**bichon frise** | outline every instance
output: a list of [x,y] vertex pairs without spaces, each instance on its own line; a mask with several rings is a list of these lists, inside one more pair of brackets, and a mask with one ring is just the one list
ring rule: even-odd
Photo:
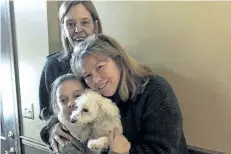
[[59,121],[68,129],[72,136],[81,141],[79,142],[84,142],[88,141],[87,147],[93,150],[100,151],[105,148],[109,147],[108,138],[109,132],[117,128],[122,135],[123,132],[120,117],[119,110],[117,106],[110,100],[91,90],[86,90],[80,97],[76,99],[75,104],[76,108],[72,113],[71,118],[70,116],[71,122],[65,119],[61,114],[58,115]]

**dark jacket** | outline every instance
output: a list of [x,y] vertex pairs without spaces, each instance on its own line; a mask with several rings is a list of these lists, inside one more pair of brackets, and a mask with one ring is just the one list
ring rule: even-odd
[[125,137],[131,142],[130,154],[188,154],[187,147],[185,137],[183,131],[183,119],[179,105],[176,97],[173,90],[168,82],[163,78],[159,76],[154,76],[156,77],[151,77],[143,93],[138,95],[133,99],[125,102],[119,101],[117,96],[113,96],[111,99],[116,103],[120,110],[121,118]]
[[[121,118],[122,123],[125,137],[131,142],[130,154],[188,154],[187,147],[185,137],[183,131],[183,119],[177,99],[171,87],[166,80],[159,76],[154,76],[156,77],[151,77],[143,93],[139,95],[135,98],[126,102],[119,101],[117,94],[109,98],[116,103],[120,110]],[[48,142],[49,135],[48,130],[50,130],[46,128],[41,131],[41,137],[43,141]]]
[[43,68],[42,73],[40,78],[39,95],[40,110],[40,114],[39,116],[41,120],[41,112],[43,109],[43,114],[45,119],[50,115],[52,114],[52,110],[50,107],[50,98],[51,86],[55,79],[62,75],[67,73],[70,72],[70,65],[69,60],[71,59],[64,60],[60,57],[62,57],[62,52],[57,52],[59,53],[50,54],[52,55],[47,56],[45,64]]

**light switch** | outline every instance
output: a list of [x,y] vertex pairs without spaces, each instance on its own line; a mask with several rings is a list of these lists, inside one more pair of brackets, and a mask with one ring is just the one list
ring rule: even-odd
[[33,104],[29,105],[31,106],[27,106],[23,108],[23,117],[26,118],[30,119],[34,119],[34,113]]

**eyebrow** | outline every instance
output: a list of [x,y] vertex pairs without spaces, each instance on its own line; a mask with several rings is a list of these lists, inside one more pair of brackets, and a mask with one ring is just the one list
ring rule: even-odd
[[66,96],[62,94],[63,95],[59,95],[58,97],[59,99],[63,97],[67,98],[66,97]]
[[75,23],[74,19],[70,18],[65,21],[67,22],[74,21]]
[[[76,90],[71,93],[79,92],[83,92],[83,90]],[[59,98],[64,97],[66,97],[66,95],[62,94],[58,96]]]
[[82,20],[89,20],[91,19],[87,17],[83,17],[85,18],[82,18]]
[[[72,18],[68,18],[66,21],[66,22],[71,21],[75,21],[74,18],[70,17]],[[89,20],[91,19],[87,17],[83,17],[83,18],[80,19],[82,20]]]
[[83,90],[76,90],[71,93],[81,92],[82,94]]
[[[94,65],[92,68],[93,68],[101,62],[102,62],[104,61],[100,61],[95,64]],[[89,74],[87,72],[83,72],[83,75]]]

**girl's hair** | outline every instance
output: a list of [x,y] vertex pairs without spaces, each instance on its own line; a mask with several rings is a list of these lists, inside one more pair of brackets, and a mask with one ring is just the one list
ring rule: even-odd
[[82,78],[83,78],[82,74],[81,73],[81,65],[83,58],[87,55],[96,55],[98,56],[103,55],[111,58],[117,65],[121,72],[120,82],[118,88],[118,92],[121,100],[125,101],[130,98],[132,99],[133,98],[138,94],[143,92],[149,80],[149,77],[154,75],[154,74],[151,69],[147,66],[139,64],[136,60],[129,56],[127,54],[124,50],[121,45],[118,44],[116,40],[106,35],[100,33],[97,37],[94,33],[88,37],[82,42],[77,45],[74,49],[74,53],[70,62],[72,71],[74,74]]
[[51,92],[50,97],[50,109],[52,109],[51,113],[54,113],[52,114],[57,115],[59,111],[58,105],[57,103],[56,94],[58,87],[64,83],[65,81],[72,80],[76,80],[82,83],[82,84],[84,88],[86,87],[84,83],[81,79],[81,78],[78,77],[73,74],[65,74],[61,76],[56,79],[52,84]]
[[92,17],[94,24],[97,24],[98,29],[98,33],[102,33],[102,27],[101,22],[96,9],[92,1],[79,0],[73,1],[74,0],[70,1],[66,1],[62,2],[62,3],[59,9],[59,18],[61,33],[61,39],[64,50],[62,50],[63,54],[63,57],[61,57],[65,60],[69,60],[70,59],[73,48],[69,41],[65,36],[61,25],[64,24],[64,18],[71,7],[75,5],[82,4],[90,13]]

